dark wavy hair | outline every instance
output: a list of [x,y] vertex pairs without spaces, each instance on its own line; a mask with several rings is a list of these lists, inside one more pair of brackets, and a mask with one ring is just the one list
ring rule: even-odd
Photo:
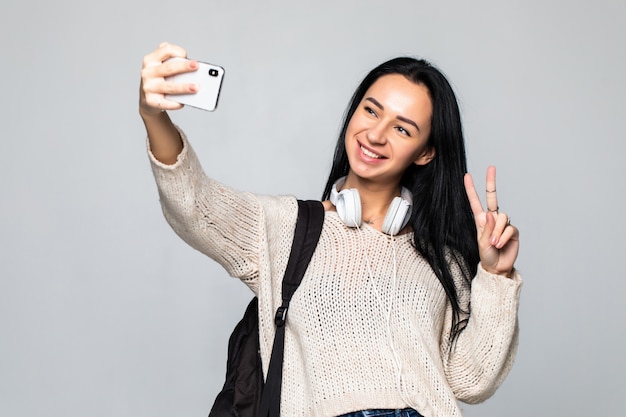
[[411,190],[414,196],[410,223],[413,229],[415,248],[428,262],[445,290],[453,311],[453,322],[450,337],[453,341],[466,325],[469,313],[460,305],[457,288],[451,270],[459,268],[466,285],[470,286],[477,269],[479,258],[475,223],[463,183],[463,177],[467,170],[465,150],[459,107],[452,88],[442,72],[425,60],[408,57],[399,57],[388,61],[373,69],[363,80],[354,93],[345,114],[336,147],[333,162],[323,195],[324,200],[329,198],[331,189],[336,180],[348,174],[349,163],[345,145],[345,135],[349,122],[367,91],[382,75],[401,74],[414,83],[423,85],[428,89],[433,108],[430,133],[427,144],[434,149],[434,158],[424,165],[411,164],[404,173],[400,183]]

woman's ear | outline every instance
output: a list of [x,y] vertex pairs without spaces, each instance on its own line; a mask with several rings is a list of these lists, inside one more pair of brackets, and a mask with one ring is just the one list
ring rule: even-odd
[[430,146],[427,146],[421,153],[418,157],[414,162],[414,164],[419,165],[425,165],[427,164],[434,159],[435,155],[435,151],[434,147]]

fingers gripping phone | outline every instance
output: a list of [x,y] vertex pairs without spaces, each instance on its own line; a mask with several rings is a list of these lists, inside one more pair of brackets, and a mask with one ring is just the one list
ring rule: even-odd
[[[200,87],[196,93],[188,94],[181,94],[165,95],[166,99],[197,108],[209,111],[213,111],[216,109],[223,79],[225,72],[223,68],[219,66],[198,61],[198,69],[195,71],[173,75],[165,78],[168,81],[182,83],[195,83]],[[170,58],[170,60],[184,60],[184,58]]]

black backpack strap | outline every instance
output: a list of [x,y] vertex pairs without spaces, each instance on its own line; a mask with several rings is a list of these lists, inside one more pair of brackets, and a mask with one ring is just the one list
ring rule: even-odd
[[308,266],[320,236],[324,218],[324,208],[320,201],[304,201],[298,200],[299,212],[291,251],[282,284],[282,305],[278,309],[275,316],[276,332],[266,381],[261,400],[259,417],[280,417],[280,407],[282,380],[282,368],[284,351],[285,325],[290,300],[298,287]]

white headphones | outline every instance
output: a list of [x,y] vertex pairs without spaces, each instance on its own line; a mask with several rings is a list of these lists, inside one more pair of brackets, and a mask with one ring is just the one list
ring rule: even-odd
[[[339,192],[338,189],[344,185],[346,177],[343,177],[336,181],[331,190],[330,201],[336,208],[338,215],[347,227],[360,227],[362,222],[362,207],[359,193],[357,189],[345,189]],[[408,188],[402,187],[401,192],[401,197],[395,197],[392,201],[384,219],[382,227],[383,232],[390,235],[396,235],[408,224],[411,215],[412,195]]]

